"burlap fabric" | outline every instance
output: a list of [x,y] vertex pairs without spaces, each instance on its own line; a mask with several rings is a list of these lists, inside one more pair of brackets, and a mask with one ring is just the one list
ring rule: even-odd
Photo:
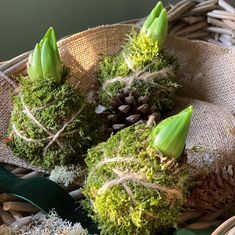
[[[190,41],[169,36],[167,42],[166,47],[179,58],[180,66],[177,80],[182,86],[179,92],[180,96],[192,98],[194,99],[180,99],[176,107],[180,109],[192,103],[195,107],[194,114],[187,144],[190,164],[198,169],[216,164],[221,164],[233,162],[235,157],[235,119],[232,113],[235,111],[235,82],[234,78],[235,70],[235,50],[229,49],[224,49],[202,42]],[[126,34],[131,30],[132,26],[116,24],[118,25],[103,26],[91,29],[71,36],[60,41],[59,44],[62,60],[66,66],[70,68],[70,72],[68,80],[74,85],[79,87],[83,92],[87,92],[91,90],[96,90],[97,84],[96,73],[100,59],[105,55],[115,53],[119,51],[126,38]],[[11,110],[10,93],[10,86],[0,79],[0,113],[1,137],[6,133]],[[32,168],[26,162],[14,157],[10,150],[2,143],[0,143],[0,161],[15,164],[20,166]]]
[[190,41],[185,39],[173,37],[168,37],[167,48],[175,53],[180,63],[180,69],[178,75],[179,83],[183,86],[180,90],[179,94],[183,96],[201,100],[221,106],[225,107],[235,114],[235,49],[222,48],[202,41]]
[[235,159],[235,119],[233,115],[229,110],[224,107],[216,105],[206,102],[194,99],[186,98],[178,98],[175,107],[174,113],[175,113],[189,106],[189,105],[193,105],[194,109],[193,115],[187,140],[186,144],[186,148],[188,159],[188,163],[190,164],[192,173],[196,173],[202,170],[208,170],[212,167],[225,165],[225,163],[229,164],[234,163]]
[[43,169],[30,165],[25,161],[14,156],[11,150],[7,147],[6,146],[4,142],[5,142],[6,134],[8,126],[12,108],[11,98],[12,94],[13,91],[11,86],[0,76],[0,162],[13,164],[17,166],[20,166],[26,168],[33,169],[41,171],[45,171]]

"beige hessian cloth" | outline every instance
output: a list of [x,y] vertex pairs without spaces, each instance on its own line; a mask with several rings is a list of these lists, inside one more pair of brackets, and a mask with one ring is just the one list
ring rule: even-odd
[[[166,48],[178,57],[180,64],[179,72],[177,77],[178,81],[182,86],[179,91],[179,96],[191,98],[189,99],[179,99],[176,107],[177,111],[190,104],[194,104],[194,111],[193,118],[187,142],[187,148],[192,150],[188,150],[190,163],[200,170],[201,167],[234,162],[235,158],[235,119],[232,113],[235,113],[235,50],[231,49],[225,49],[200,41],[190,41],[180,38],[169,36],[166,44]],[[97,87],[96,73],[100,59],[107,54],[112,54],[120,50],[121,46],[125,40],[125,35],[131,30],[132,26],[128,25],[118,25],[103,26],[95,28],[76,34],[64,39],[59,42],[62,60],[70,69],[69,81],[74,84],[79,86],[84,93]],[[0,135],[3,136],[6,132],[11,111],[10,92],[10,87],[0,79]],[[4,144],[0,143],[0,161],[15,164],[20,166],[32,168],[26,162],[14,157],[12,153]]]

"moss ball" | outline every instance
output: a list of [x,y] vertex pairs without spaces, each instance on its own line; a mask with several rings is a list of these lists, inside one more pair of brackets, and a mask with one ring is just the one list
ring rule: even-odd
[[149,136],[151,132],[151,128],[141,125],[135,125],[120,131],[116,134],[111,136],[106,142],[101,143],[88,151],[86,161],[88,168],[88,176],[84,188],[84,193],[87,197],[85,204],[91,216],[99,225],[101,230],[101,234],[153,234],[157,231],[176,226],[185,197],[187,190],[188,171],[187,166],[172,159],[165,157],[157,150],[149,147]]
[[24,159],[33,164],[42,166],[45,168],[52,168],[56,165],[64,165],[81,161],[82,156],[91,145],[93,136],[92,137],[94,122],[94,115],[92,115],[94,109],[78,91],[66,83],[62,83],[61,85],[57,85],[53,82],[44,80],[40,81],[32,81],[29,79],[22,79],[20,93],[13,97],[13,109],[10,121],[8,135],[10,140],[9,145],[17,156]]
[[[166,50],[159,50],[158,43],[144,34],[134,31],[129,35],[127,36],[127,40],[122,49],[119,53],[110,56],[110,55],[104,57],[100,64],[100,68],[98,72],[98,76],[101,86],[99,93],[99,103],[112,111],[112,105],[113,97],[117,94],[119,90],[126,87],[127,85],[123,78],[132,77],[135,73],[135,79],[127,86],[130,90],[135,92],[139,96],[149,96],[149,103],[156,106],[158,110],[163,113],[171,109],[174,103],[175,95],[178,85],[175,79],[175,75],[178,65],[176,58],[168,53]],[[146,74],[145,78],[138,78],[137,74]],[[115,81],[110,82],[113,78]]]

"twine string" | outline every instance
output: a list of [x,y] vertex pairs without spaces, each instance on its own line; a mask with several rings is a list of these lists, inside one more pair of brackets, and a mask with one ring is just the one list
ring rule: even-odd
[[[17,129],[15,124],[13,122],[12,127],[13,133],[18,137],[25,140],[26,142],[30,142],[41,143],[44,141],[49,139],[49,140],[53,138],[54,136],[55,135],[49,136],[46,138],[42,138],[41,140],[29,138],[25,136],[22,132],[23,131],[21,131]],[[70,135],[72,135],[79,132],[79,129],[75,129],[75,130],[67,132],[61,133],[60,137],[61,136],[62,137]]]
[[90,176],[94,174],[96,170],[105,165],[112,163],[118,163],[127,162],[140,163],[142,162],[138,159],[133,157],[115,157],[111,158],[106,158],[98,163],[90,172],[89,175]]
[[[42,124],[36,119],[30,110],[25,104],[24,99],[23,101],[23,96],[21,96],[21,102],[23,106],[24,110],[23,111],[24,115],[25,113],[27,117],[32,121],[40,128],[50,136],[55,135],[51,132]],[[60,148],[63,149],[63,147],[64,147],[62,143],[60,143],[57,139],[56,141],[57,143]]]
[[[181,195],[180,189],[173,188],[169,188],[155,183],[151,183],[144,177],[143,177],[136,173],[126,171],[122,171],[116,168],[112,169],[112,171],[119,177],[109,181],[102,185],[102,187],[98,189],[97,194],[99,195],[106,192],[108,189],[116,185],[123,185],[123,186],[127,193],[131,198],[133,197],[133,193],[131,193],[131,189],[127,186],[126,182],[134,182],[139,184],[146,188],[149,188],[165,192],[170,199],[177,197],[180,197]],[[115,157],[107,159],[107,158],[97,163],[94,167],[90,172],[88,177],[94,174],[96,170],[103,166],[107,164],[114,163],[130,162],[136,163],[140,163],[142,162],[138,159],[133,157]],[[168,161],[164,164],[164,167],[171,167],[175,165],[175,159]],[[159,151],[159,156],[158,156],[161,163],[163,163],[167,160]]]
[[164,186],[154,183],[149,183],[147,179],[135,173],[125,172],[123,172],[117,169],[114,169],[115,173],[119,174],[118,175],[118,178],[111,180],[102,185],[102,187],[98,189],[97,194],[99,195],[104,193],[110,188],[117,185],[122,185],[127,182],[132,182],[137,183],[142,186],[149,189],[153,189],[164,192],[168,195],[168,199],[169,198],[181,197],[181,192],[178,190],[174,188],[168,188]]
[[127,184],[128,183],[123,183],[123,186],[128,195],[131,199],[132,201],[135,206],[139,204],[139,203],[135,198],[133,193],[131,189]]
[[73,123],[79,114],[81,113],[85,106],[85,103],[83,103],[81,107],[69,120],[69,121],[66,122],[61,129],[57,132],[49,143],[48,143],[43,152],[43,156],[45,156],[50,146],[56,141],[58,141],[58,139],[61,135],[62,133],[66,128],[69,124]]
[[[131,199],[134,206],[138,206],[139,202],[139,201],[135,199],[134,195],[130,187],[125,183],[124,182],[123,186],[126,191],[128,195]],[[158,217],[156,216],[151,212],[147,211],[144,211],[144,215],[145,214],[152,219],[156,219]]]
[[76,118],[83,110],[85,106],[85,103],[83,103],[83,104],[79,110],[65,123],[61,129],[54,134],[50,131],[42,124],[38,121],[32,113],[30,109],[27,107],[25,103],[22,94],[21,97],[21,101],[23,108],[23,113],[40,128],[46,133],[48,134],[48,137],[44,139],[39,140],[35,139],[29,138],[23,135],[16,127],[14,123],[12,125],[13,132],[20,138],[24,139],[27,142],[42,143],[42,141],[46,140],[50,140],[46,147],[44,148],[43,152],[43,156],[45,156],[50,146],[51,146],[55,141],[62,150],[64,147],[64,145],[57,139],[60,137],[73,134],[79,132],[79,129],[76,129],[68,132],[64,132],[64,131],[68,125],[74,122]]
[[30,142],[39,143],[39,140],[34,139],[30,138],[27,137],[22,134],[16,127],[14,123],[12,125],[12,129],[15,134],[20,138],[26,141],[26,142]]
[[[128,185],[127,183],[123,183],[123,186],[126,192],[130,198],[134,206],[139,206],[137,205],[141,203],[135,198],[135,197],[131,189]],[[149,211],[144,211],[144,214],[147,214],[145,215],[152,219],[156,219],[158,217],[151,212]],[[120,173],[116,170],[114,169],[115,172],[120,175]]]
[[135,71],[132,75],[125,77],[116,77],[105,81],[103,85],[103,89],[105,89],[107,86],[116,82],[121,82],[125,84],[127,86],[125,87],[130,87],[135,80],[140,80],[144,81],[148,83],[154,83],[154,80],[158,77],[166,77],[167,75],[171,75],[173,78],[174,73],[171,66],[166,67],[158,71],[155,71],[151,72],[147,70],[156,62],[153,62],[149,64],[142,69]]

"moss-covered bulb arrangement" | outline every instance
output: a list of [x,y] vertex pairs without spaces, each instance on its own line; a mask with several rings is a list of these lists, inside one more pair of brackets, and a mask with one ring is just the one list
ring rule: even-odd
[[[105,57],[101,62],[98,77],[101,86],[98,94],[101,113],[106,116],[106,132],[114,132],[108,140],[95,146],[99,139],[97,128],[103,125],[95,112],[95,105],[85,96],[66,82],[67,69],[62,65],[54,31],[51,27],[29,57],[28,68],[28,77],[19,77],[20,85],[19,93],[13,96],[13,106],[8,133],[8,144],[17,157],[26,159],[29,163],[42,166],[47,169],[54,169],[50,177],[66,187],[79,175],[76,169],[82,169],[75,164],[82,162],[87,164],[87,175],[84,185],[83,192],[86,197],[84,204],[91,217],[99,226],[101,234],[130,235],[150,235],[171,227],[176,227],[184,203],[188,192],[188,167],[185,161],[184,148],[192,114],[192,107],[187,108],[178,114],[166,119],[154,126],[160,119],[162,114],[171,109],[174,103],[174,98],[178,85],[175,80],[175,74],[177,66],[176,59],[163,49],[167,32],[168,25],[167,12],[159,1],[145,21],[140,31],[134,30],[128,35],[127,40],[118,54]],[[62,166],[73,164],[73,168]]]
[[166,9],[164,9],[162,3],[159,1],[145,21],[140,31],[133,29],[132,33],[127,36],[127,40],[118,54],[105,56],[100,63],[100,69],[98,73],[98,78],[102,87],[99,92],[99,99],[100,105],[104,106],[103,110],[105,110],[104,114],[107,118],[107,130],[114,132],[138,122],[148,120],[149,115],[154,114],[156,122],[159,120],[161,115],[173,107],[176,90],[178,86],[175,80],[175,74],[177,67],[177,62],[174,56],[170,55],[163,47],[164,45],[168,27],[168,21]]
[[146,125],[133,125],[120,131],[116,134],[111,136],[106,142],[101,143],[88,151],[86,161],[88,168],[88,176],[85,183],[84,192],[87,198],[85,205],[88,209],[92,217],[99,225],[101,230],[101,234],[147,234],[155,234],[154,232],[162,230],[166,228],[177,226],[177,222],[187,193],[188,183],[188,169],[182,158],[189,126],[192,114],[192,107],[189,107],[178,114],[162,121],[157,126],[152,128]]
[[88,98],[83,96],[77,89],[73,88],[65,82],[66,76],[66,69],[61,62],[54,29],[50,28],[40,43],[36,44],[35,48],[29,59],[28,66],[28,78],[20,77],[20,90],[18,94],[13,97],[13,109],[10,121],[8,143],[15,154],[33,164],[40,165],[45,168],[52,168],[56,165],[74,164],[82,160],[81,156],[85,153],[87,148],[91,146],[93,132],[92,123],[94,123],[94,109],[92,104],[90,104]]

